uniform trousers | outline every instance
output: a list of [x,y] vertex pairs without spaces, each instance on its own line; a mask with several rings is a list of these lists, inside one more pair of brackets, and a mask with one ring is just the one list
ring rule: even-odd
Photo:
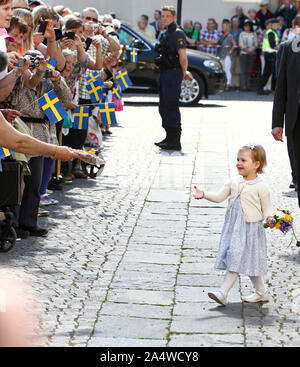
[[[290,141],[292,141],[292,148],[294,161],[294,165],[297,183],[300,183],[300,143],[299,145],[300,137],[300,109],[299,107],[298,112],[297,119],[295,127],[291,135],[292,136],[287,136]],[[298,192],[297,190],[298,198],[298,204],[300,208],[300,191],[298,186]]]
[[177,129],[181,129],[181,116],[179,108],[179,102],[181,91],[181,85],[183,76],[181,68],[176,68],[168,69],[162,68],[160,72],[159,89],[159,112],[161,116],[162,120],[162,127],[166,129],[170,128]]

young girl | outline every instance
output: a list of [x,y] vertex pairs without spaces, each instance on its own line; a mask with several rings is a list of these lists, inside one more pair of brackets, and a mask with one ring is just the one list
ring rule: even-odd
[[227,211],[221,235],[215,268],[222,270],[226,269],[227,271],[224,281],[221,287],[218,291],[208,293],[208,296],[219,304],[226,305],[226,301],[229,290],[232,288],[237,279],[239,274],[249,275],[256,292],[253,294],[242,299],[246,302],[268,302],[269,298],[266,289],[262,276],[267,272],[267,248],[265,231],[263,225],[264,218],[270,223],[272,222],[272,209],[269,190],[258,173],[262,173],[263,169],[266,164],[266,154],[264,148],[260,145],[245,145],[238,152],[236,167],[240,176],[238,179],[228,181],[219,192],[200,191],[195,185],[196,192],[193,196],[197,199],[206,199],[215,202],[221,202],[229,198]]

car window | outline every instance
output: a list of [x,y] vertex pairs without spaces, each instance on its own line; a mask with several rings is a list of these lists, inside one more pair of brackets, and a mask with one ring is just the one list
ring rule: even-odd
[[119,38],[119,40],[120,44],[125,45],[126,45],[130,46],[136,39],[136,38],[127,32],[123,29],[120,29],[119,34],[118,32]]

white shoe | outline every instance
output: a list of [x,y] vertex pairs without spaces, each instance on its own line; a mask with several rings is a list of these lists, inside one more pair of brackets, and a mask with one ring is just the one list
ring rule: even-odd
[[220,304],[225,306],[227,304],[226,297],[224,297],[223,293],[219,291],[214,291],[216,292],[208,292],[208,294],[209,298],[213,299],[215,301]]
[[249,296],[243,298],[243,301],[246,302],[250,303],[265,302],[269,302],[269,297],[267,293],[262,293],[257,291],[257,292]]

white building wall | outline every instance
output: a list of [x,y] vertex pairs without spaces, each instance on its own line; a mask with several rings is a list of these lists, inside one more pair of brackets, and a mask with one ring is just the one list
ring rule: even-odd
[[[45,0],[50,5],[58,5],[62,4],[74,11],[80,11],[84,8],[89,6],[97,8],[101,15],[114,11],[116,12],[118,18],[128,21],[133,25],[136,25],[138,19],[141,14],[147,14],[152,22],[153,18],[154,9],[160,9],[164,5],[172,5],[177,9],[177,0],[103,0],[88,0],[84,1],[76,0]],[[182,21],[189,19],[200,22],[204,28],[206,27],[207,19],[211,17],[216,19],[219,25],[221,24],[223,18],[231,18],[235,11],[235,7],[238,5],[242,6],[246,15],[249,8],[259,9],[260,0],[241,0],[237,1],[229,0],[182,0]],[[280,0],[270,0],[270,7],[273,11],[278,5]]]

